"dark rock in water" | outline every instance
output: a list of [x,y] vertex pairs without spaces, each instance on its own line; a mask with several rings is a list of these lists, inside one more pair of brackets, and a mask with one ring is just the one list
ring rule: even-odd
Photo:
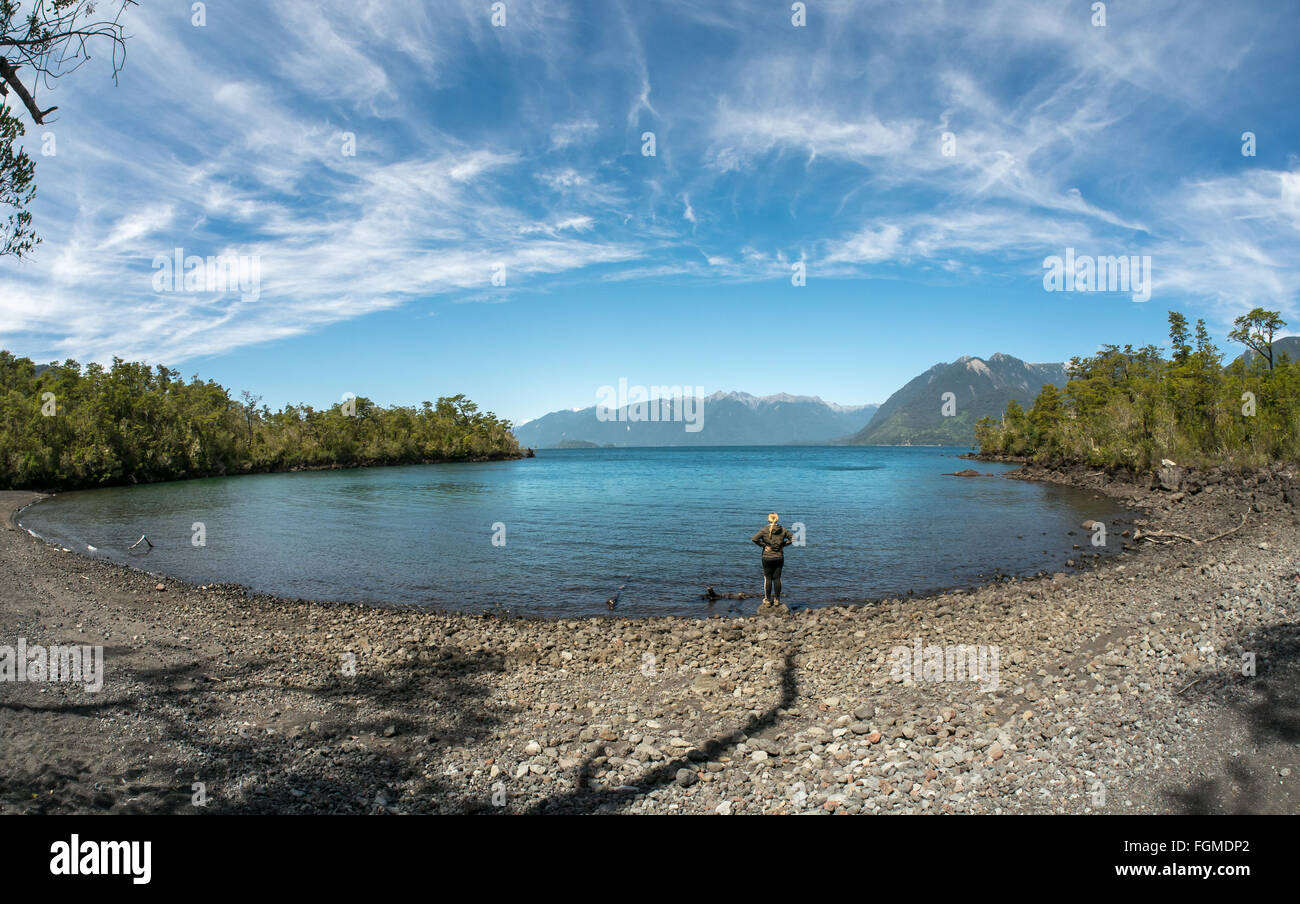
[[611,610],[615,609],[618,603],[622,590],[626,588],[626,584],[619,586],[614,594],[606,600],[607,609]]
[[700,598],[712,601],[722,599],[734,599],[741,600],[755,596],[757,594],[749,594],[742,592],[717,593],[711,585]]
[[957,472],[946,473],[942,476],[981,477],[981,473],[974,469],[965,469]]

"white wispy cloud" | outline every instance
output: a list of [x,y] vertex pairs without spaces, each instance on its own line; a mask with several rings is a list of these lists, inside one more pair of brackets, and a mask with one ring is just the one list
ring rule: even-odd
[[[324,325],[430,298],[496,302],[557,281],[788,280],[790,262],[807,259],[811,278],[868,276],[908,267],[914,275],[995,272],[1032,280],[1036,261],[1069,245],[1093,253],[1150,253],[1155,267],[1155,298],[1189,299],[1221,319],[1260,303],[1296,314],[1300,235],[1296,165],[1189,151],[1178,130],[1238,141],[1225,80],[1295,32],[1279,10],[1250,5],[1275,39],[1206,3],[1112,4],[1106,29],[1091,27],[1089,5],[1061,0],[1008,0],[984,3],[822,0],[809,6],[809,28],[792,28],[787,6],[744,0],[711,3],[507,4],[508,25],[493,28],[490,4],[465,0],[329,3],[209,4],[207,29],[191,28],[188,15],[147,6],[131,9],[131,57],[118,89],[87,68],[59,86],[58,157],[38,157],[37,225],[46,240],[32,262],[0,262],[0,343],[43,357],[131,357],[175,361],[311,331]],[[261,299],[249,304],[234,293],[155,293],[153,260],[179,247],[193,255],[241,254],[261,261]],[[658,156],[642,157],[640,134],[656,131]],[[508,286],[491,285],[503,266]],[[39,129],[27,143],[39,155]]]

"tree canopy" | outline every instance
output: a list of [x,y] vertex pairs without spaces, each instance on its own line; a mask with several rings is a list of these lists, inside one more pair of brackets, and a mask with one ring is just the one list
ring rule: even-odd
[[1072,358],[1069,366],[1070,378],[1062,393],[1054,386],[1045,386],[1027,413],[1013,400],[1000,421],[985,417],[975,428],[981,451],[1027,457],[1039,461],[1071,461],[1113,467],[1148,468],[1169,457],[1181,464],[1228,464],[1252,467],[1279,460],[1300,460],[1300,364],[1274,348],[1274,334],[1286,325],[1279,313],[1258,308],[1238,318],[1228,338],[1257,353],[1239,357],[1226,366],[1202,320],[1190,334],[1186,317],[1170,311],[1170,358],[1158,348],[1106,345],[1096,355]]
[[94,0],[0,0],[0,207],[10,211],[0,217],[0,256],[27,257],[40,241],[34,231],[29,207],[36,191],[34,162],[18,144],[26,129],[8,102],[16,98],[36,125],[45,125],[57,106],[42,109],[36,95],[43,88],[91,59],[91,49],[108,48],[114,80],[125,60],[126,38],[120,16],[135,0],[116,0],[107,4],[113,14],[105,17]]
[[187,383],[176,370],[115,359],[110,367],[69,361],[39,369],[31,361],[0,350],[0,488],[53,489],[87,487],[259,471],[517,457],[522,453],[507,421],[485,411],[461,394],[414,406],[382,407],[361,396],[320,410],[307,405],[288,405],[274,412],[248,392],[237,401],[219,384],[194,377]]

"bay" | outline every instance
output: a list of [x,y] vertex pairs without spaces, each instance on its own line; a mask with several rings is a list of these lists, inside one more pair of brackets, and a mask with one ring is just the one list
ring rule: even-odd
[[[237,582],[257,591],[292,597],[556,617],[608,614],[606,600],[617,593],[617,615],[704,615],[754,611],[758,600],[704,602],[704,588],[762,594],[760,550],[749,541],[773,510],[805,543],[787,550],[783,600],[793,607],[833,605],[979,583],[995,573],[1021,575],[1062,570],[1082,553],[1116,553],[1128,512],[1101,494],[1019,480],[944,476],[972,465],[982,473],[1002,474],[1011,466],[960,460],[962,449],[925,447],[747,447],[542,450],[534,459],[224,477],[59,494],[24,511],[20,524],[71,549],[197,583]],[[1108,523],[1108,545],[1095,548],[1081,523],[1092,518]],[[145,533],[154,547],[127,551]],[[204,545],[194,545],[201,524]]]

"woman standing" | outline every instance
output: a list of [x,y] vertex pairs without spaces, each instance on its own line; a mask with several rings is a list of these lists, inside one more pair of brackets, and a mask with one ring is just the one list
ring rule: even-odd
[[763,548],[762,557],[762,565],[764,577],[764,595],[760,610],[769,606],[782,607],[780,600],[782,587],[781,582],[781,574],[784,562],[783,549],[793,542],[793,535],[779,523],[778,513],[769,513],[768,518],[768,525],[753,536],[751,541]]

